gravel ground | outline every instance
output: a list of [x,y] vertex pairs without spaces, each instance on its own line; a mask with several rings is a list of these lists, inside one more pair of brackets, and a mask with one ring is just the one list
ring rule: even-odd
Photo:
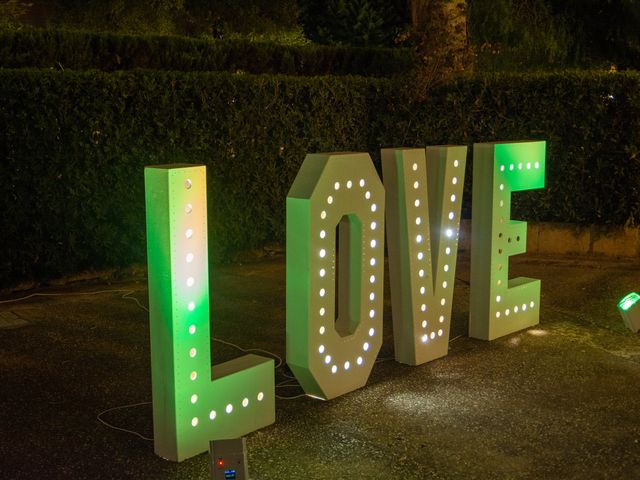
[[[388,284],[386,291],[384,344],[366,387],[325,403],[302,395],[298,387],[277,388],[278,395],[298,398],[276,400],[276,424],[247,436],[251,479],[301,479],[640,479],[640,336],[625,329],[616,309],[617,300],[629,291],[640,288],[640,265],[636,262],[582,258],[565,259],[523,256],[511,260],[511,277],[522,275],[542,279],[541,324],[489,343],[467,338],[469,261],[462,255],[458,265],[449,356],[421,366],[411,367],[394,362]],[[0,477],[6,479],[208,479],[208,454],[201,455],[176,465],[153,454],[152,431],[148,314],[123,293],[147,305],[146,279],[136,276],[116,281],[89,280],[17,294],[9,299],[33,293],[59,294],[0,304]],[[262,348],[285,357],[285,279],[284,256],[269,258],[215,269],[211,274],[213,335],[248,348]],[[213,342],[215,364],[240,354],[231,347]],[[139,435],[109,428],[97,420],[101,419]],[[286,380],[283,367],[276,370],[276,381]]]

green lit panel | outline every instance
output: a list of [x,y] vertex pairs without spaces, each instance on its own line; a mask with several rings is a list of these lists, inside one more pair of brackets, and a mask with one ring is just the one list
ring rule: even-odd
[[460,218],[467,148],[463,146],[436,146],[425,149],[382,149],[382,166],[387,198],[386,217],[394,335],[395,357],[398,362],[413,365],[421,364],[447,355],[459,233]]
[[640,295],[634,292],[631,292],[620,300],[618,304],[618,308],[623,311],[627,311],[637,303],[640,299]]
[[526,252],[527,223],[510,219],[512,192],[544,187],[545,172],[546,142],[542,141],[474,144],[474,151],[471,277],[469,336],[477,338],[491,340],[539,323],[540,280],[521,277],[513,279],[508,278],[509,256]]
[[248,355],[211,368],[207,232],[206,167],[179,164],[145,168],[148,270],[150,320],[154,447],[159,456],[175,461],[180,461],[206,451],[210,440],[238,437],[275,422],[274,360],[252,355]]
[[634,292],[631,292],[621,299],[618,303],[618,309],[626,326],[634,333],[640,331],[640,310],[637,306],[640,299],[640,295]]
[[366,384],[382,342],[384,251],[384,189],[368,154],[360,153],[308,154],[287,196],[286,320],[287,362],[303,388],[310,395],[324,399],[331,399],[359,388]]

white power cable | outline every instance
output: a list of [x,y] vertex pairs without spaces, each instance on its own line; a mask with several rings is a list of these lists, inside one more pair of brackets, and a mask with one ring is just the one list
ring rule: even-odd
[[149,441],[153,441],[153,438],[146,437],[138,432],[131,430],[119,427],[107,422],[100,417],[105,414],[114,411],[144,405],[148,405],[152,402],[142,402],[110,408],[99,413],[96,418],[100,422],[104,425],[112,429],[121,431],[135,435],[144,440]]

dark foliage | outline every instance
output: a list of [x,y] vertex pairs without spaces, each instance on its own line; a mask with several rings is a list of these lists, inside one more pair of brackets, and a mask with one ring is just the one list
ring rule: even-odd
[[552,7],[556,15],[563,17],[571,27],[573,36],[581,49],[580,54],[594,62],[608,61],[616,65],[620,68],[640,68],[640,3],[636,0],[546,0]]
[[324,44],[333,44],[357,46],[392,46],[400,33],[407,28],[409,21],[409,14],[406,1],[364,0],[331,0],[327,1],[311,0],[301,0],[300,5],[300,21],[307,37],[316,42]]
[[389,76],[407,72],[415,66],[417,61],[414,53],[408,49],[364,48],[349,48],[333,46],[293,46],[237,40],[199,40],[173,36],[133,36],[118,34],[102,34],[58,31],[27,30],[0,32],[0,66],[13,68],[28,67],[72,69],[97,69],[107,71],[139,69],[151,69],[185,71],[222,71],[256,73],[278,73],[294,75],[344,75]]
[[[40,279],[90,268],[101,268],[145,261],[143,166],[174,162],[205,163],[208,169],[210,248],[212,261],[228,258],[234,252],[284,240],[285,197],[307,151],[369,151],[378,163],[379,148],[522,139],[547,139],[547,189],[514,194],[513,218],[581,223],[620,224],[640,222],[640,75],[577,73],[542,75],[509,75],[467,78],[436,88],[423,103],[412,100],[407,81],[351,77],[303,77],[136,71],[115,73],[0,69],[0,163],[3,248],[0,252],[0,283],[4,286],[26,279]],[[467,172],[464,212],[469,217],[471,172]]]

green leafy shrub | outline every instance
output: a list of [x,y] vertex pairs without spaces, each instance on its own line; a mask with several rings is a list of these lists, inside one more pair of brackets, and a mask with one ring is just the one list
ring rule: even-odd
[[409,12],[405,1],[391,0],[300,0],[300,7],[301,12],[300,19],[306,35],[313,41],[324,44],[333,44],[357,46],[393,46],[400,33],[407,28],[409,21]]
[[554,68],[577,64],[576,39],[564,16],[554,15],[550,7],[542,0],[469,0],[469,28],[470,38],[475,46],[478,69],[486,71],[505,71],[543,69],[547,70]]
[[[379,166],[379,148],[522,139],[547,139],[547,189],[518,193],[513,196],[513,217],[530,220],[621,225],[640,222],[640,74],[607,74],[583,72],[543,75],[503,75],[462,78],[431,91],[426,101],[416,101],[407,79],[375,79],[359,77],[299,77],[144,71],[105,73],[0,68],[0,204],[3,247],[0,251],[0,285],[6,286],[24,279],[41,279],[85,269],[124,265],[145,261],[143,169],[145,165],[179,162],[207,164],[208,173],[210,252],[212,261],[226,260],[235,252],[285,240],[285,197],[306,153],[324,151],[369,151]],[[467,173],[464,213],[470,215],[471,164]]]
[[58,31],[26,30],[0,32],[0,66],[12,68],[32,67],[73,69],[77,70],[94,69],[109,71],[137,69],[149,69],[187,71],[222,71],[256,73],[277,73],[308,76],[317,75],[344,75],[389,76],[409,72],[417,62],[415,55],[408,49],[364,48],[352,48],[324,46],[295,46],[253,42],[245,40],[201,40],[172,36],[136,36]]

